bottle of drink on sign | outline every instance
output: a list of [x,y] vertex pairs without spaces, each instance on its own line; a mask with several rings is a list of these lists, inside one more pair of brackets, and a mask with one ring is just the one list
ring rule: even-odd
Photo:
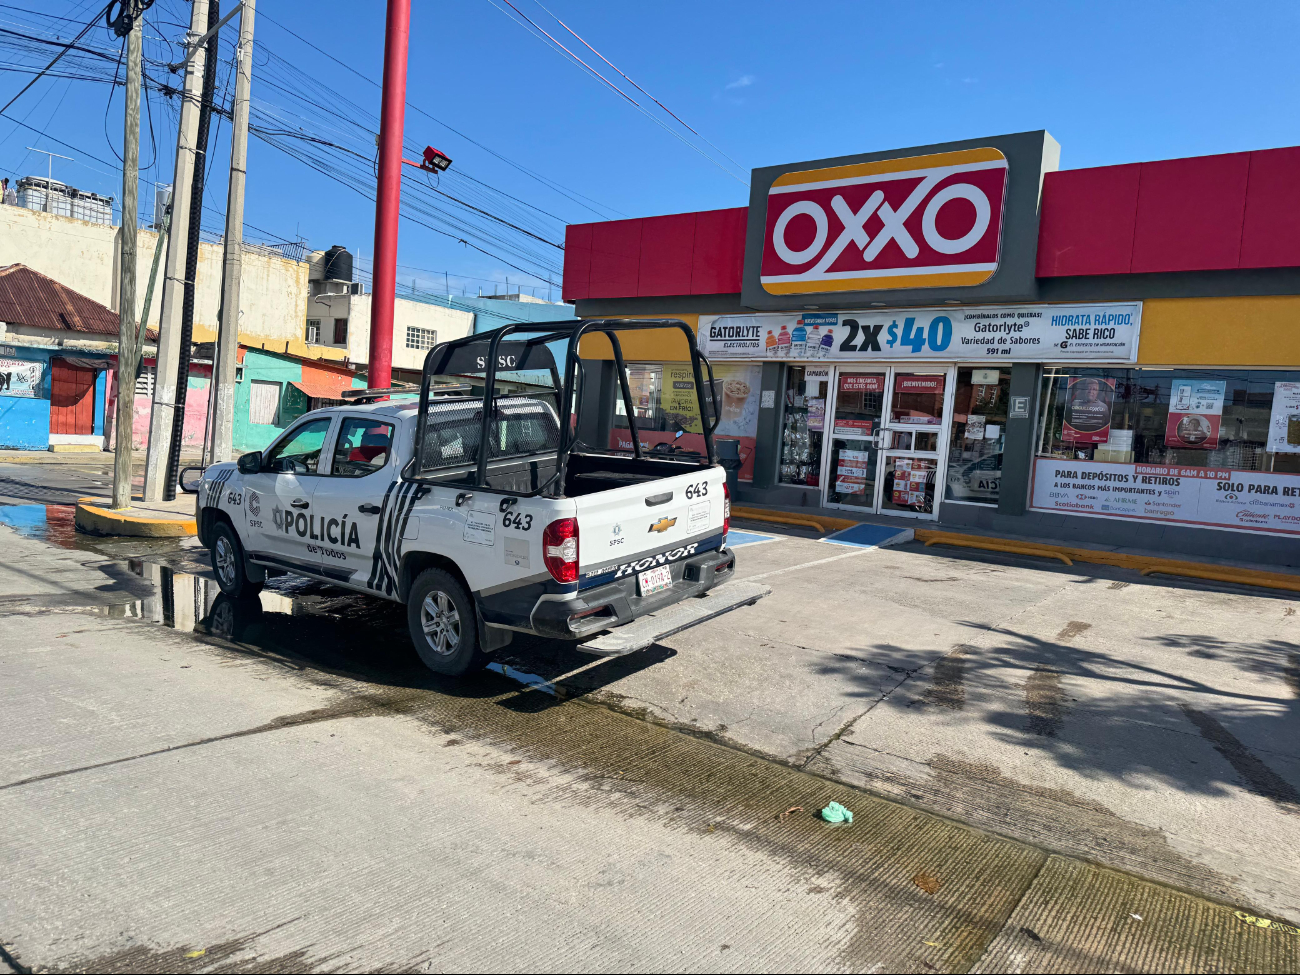
[[782,358],[788,358],[790,354],[791,342],[791,337],[789,332],[787,326],[783,324],[777,337],[777,357]]
[[767,332],[765,344],[765,352],[768,357],[775,357],[776,354],[777,340],[772,330],[770,328]]
[[793,358],[799,359],[805,357],[807,347],[806,343],[807,333],[806,327],[799,321],[793,329],[791,335],[791,346],[790,353]]
[[833,329],[828,326],[820,341],[820,358],[831,358],[834,340],[833,335]]
[[806,351],[807,358],[815,359],[819,357],[820,353],[820,325],[814,325],[811,331],[808,335],[806,345],[807,353]]

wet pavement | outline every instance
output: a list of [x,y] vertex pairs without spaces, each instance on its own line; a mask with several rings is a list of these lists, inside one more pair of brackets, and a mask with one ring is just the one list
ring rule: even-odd
[[[772,584],[773,597],[626,658],[595,659],[549,641],[518,639],[487,673],[456,683],[429,675],[409,647],[402,607],[290,577],[275,579],[256,601],[221,596],[194,540],[91,539],[72,532],[70,507],[0,506],[0,740],[0,853],[11,881],[0,890],[0,968],[84,971],[403,970],[701,970],[1054,971],[1119,970],[1288,971],[1300,966],[1300,936],[1248,923],[1232,912],[1296,919],[1293,847],[1296,818],[1294,601],[1230,587],[1158,585],[1115,570],[1086,575],[1015,558],[955,558],[909,549],[844,552],[793,532],[739,548],[742,575]],[[831,798],[856,811],[852,826],[828,827],[813,816]]]

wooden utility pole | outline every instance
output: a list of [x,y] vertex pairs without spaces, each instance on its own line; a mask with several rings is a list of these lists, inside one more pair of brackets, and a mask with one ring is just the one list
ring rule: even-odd
[[255,0],[243,0],[240,16],[240,35],[236,53],[237,69],[232,118],[231,156],[224,242],[223,269],[218,341],[216,346],[213,389],[209,404],[210,449],[205,461],[210,464],[230,460],[233,449],[233,418],[236,368],[239,341],[240,295],[242,264],[242,231],[246,174]]
[[137,342],[136,313],[139,136],[142,47],[140,20],[135,20],[127,36],[127,68],[126,75],[121,242],[121,269],[119,311],[119,342],[117,372],[118,395],[116,425],[116,443],[112,508],[129,508],[132,501],[132,449]]

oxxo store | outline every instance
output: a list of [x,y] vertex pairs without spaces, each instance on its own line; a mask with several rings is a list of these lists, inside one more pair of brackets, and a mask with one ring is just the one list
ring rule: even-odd
[[[571,226],[567,238],[564,294],[584,317],[678,317],[697,327],[698,342],[715,366],[721,409],[718,437],[738,441],[743,503],[898,517],[1040,537],[1291,564],[1300,560],[1300,149],[1287,149],[1058,172],[1059,148],[1046,132],[1032,133],[755,169],[749,208]],[[683,377],[680,343],[643,341],[625,350],[643,444],[673,441],[698,428],[671,408]],[[614,407],[610,443],[630,448],[626,421]]]

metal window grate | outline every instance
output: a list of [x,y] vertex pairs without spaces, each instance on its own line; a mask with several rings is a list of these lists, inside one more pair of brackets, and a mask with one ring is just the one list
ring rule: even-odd
[[406,333],[406,348],[416,350],[427,350],[433,348],[437,343],[437,330],[413,326],[407,326]]

